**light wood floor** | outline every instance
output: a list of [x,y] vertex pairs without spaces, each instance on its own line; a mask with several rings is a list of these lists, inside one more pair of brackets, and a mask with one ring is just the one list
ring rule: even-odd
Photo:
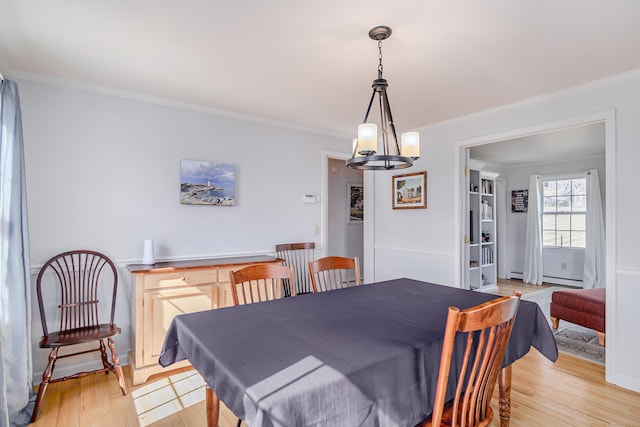
[[556,286],[547,284],[537,285],[525,283],[521,280],[513,279],[498,279],[498,290],[493,293],[503,296],[508,295],[512,295],[513,291],[516,290],[520,291],[523,295],[541,290],[549,287]]
[[[203,382],[196,372],[187,368],[153,378],[144,385],[133,387],[131,383],[131,374],[127,365],[124,369],[129,392],[128,396],[122,396],[113,374],[106,375],[100,374],[50,385],[39,417],[34,427],[57,427],[114,426],[193,427],[206,425]],[[528,426],[552,427],[570,426],[619,426],[640,427],[640,393],[635,393],[605,382],[603,366],[561,353],[557,362],[553,364],[534,350],[513,364],[511,427]],[[500,294],[510,295],[515,286],[526,293],[541,289],[515,281],[511,283],[500,283]],[[220,427],[234,427],[237,419],[223,404]],[[495,418],[491,427],[499,427],[499,421]],[[497,417],[497,402],[494,397],[493,407]]]

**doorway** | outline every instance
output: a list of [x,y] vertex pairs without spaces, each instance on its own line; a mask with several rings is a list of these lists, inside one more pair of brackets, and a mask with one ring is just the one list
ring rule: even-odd
[[[512,148],[509,144],[524,140],[529,137],[558,136],[557,132],[584,127],[599,123],[604,127],[604,171],[601,175],[605,182],[601,190],[605,196],[604,210],[605,214],[606,246],[605,266],[607,297],[607,313],[615,313],[615,278],[613,262],[615,258],[615,235],[614,231],[615,205],[615,113],[612,109],[557,122],[545,123],[521,129],[460,141],[457,145],[456,162],[458,169],[457,180],[464,176],[464,169],[466,165],[466,153],[468,149],[479,153],[484,145],[488,151],[493,144],[500,144],[492,148],[501,148],[502,154],[506,154],[506,150]],[[458,193],[457,198],[461,207],[456,213],[458,227],[461,238],[457,239],[457,253],[459,254],[460,280],[462,286],[464,278],[464,253],[465,247],[463,239],[466,219],[466,204],[463,184],[458,181],[456,188]],[[606,348],[606,355],[607,365],[616,358],[612,351],[615,347],[615,316],[608,315],[606,325],[607,337],[611,337]],[[606,369],[606,380],[611,382],[610,370]],[[490,164],[489,158],[479,159],[486,164]],[[583,160],[590,155],[586,152],[582,156]],[[574,148],[568,151],[577,151]],[[578,157],[574,152],[574,158]]]
[[[509,209],[512,193],[524,194],[527,190],[530,175],[541,175],[548,178],[561,179],[578,176],[591,169],[599,170],[601,184],[605,184],[605,125],[604,120],[547,132],[534,134],[468,148],[469,164],[498,174],[496,197],[499,203],[497,220],[498,224],[497,247],[498,279],[523,279],[524,266],[527,212],[523,209]],[[543,250],[545,283],[577,287],[582,287],[582,278],[584,267],[584,251],[568,247],[547,248]],[[606,193],[602,191],[604,207]]]
[[358,199],[358,193],[363,194],[364,187],[363,172],[355,169],[347,168],[344,159],[330,157],[327,161],[327,197],[326,204],[327,208],[326,241],[326,255],[349,257],[358,257],[362,266],[364,259],[363,227],[364,223],[363,210],[363,199],[361,195]]

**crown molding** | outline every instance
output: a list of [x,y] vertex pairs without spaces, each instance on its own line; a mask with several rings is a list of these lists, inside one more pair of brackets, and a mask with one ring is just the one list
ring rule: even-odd
[[17,71],[13,71],[10,75],[16,78],[41,83],[109,96],[115,97],[157,105],[233,119],[251,122],[281,128],[343,139],[350,139],[348,134],[325,129],[321,129],[305,126],[283,121],[268,119],[257,116],[230,111],[194,104],[186,103],[171,99],[147,95],[131,91],[125,91],[103,86],[80,83],[48,76],[41,75]]

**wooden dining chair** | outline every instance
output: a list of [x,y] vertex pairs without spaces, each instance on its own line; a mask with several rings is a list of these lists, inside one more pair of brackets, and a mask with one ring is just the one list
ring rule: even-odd
[[359,257],[350,258],[334,256],[328,256],[308,263],[308,268],[313,290],[314,293],[327,291],[360,285]]
[[[234,271],[230,271],[230,278],[233,300],[235,305],[247,304],[272,300],[281,298],[285,296],[285,286],[290,286],[289,291],[291,296],[296,296],[296,270],[294,265],[286,266],[274,264],[260,264],[250,266]],[[241,427],[242,419],[238,418],[236,427]]]
[[[419,427],[473,427],[488,426],[493,418],[493,412],[490,404],[493,391],[495,387],[520,301],[521,294],[517,291],[511,296],[506,296],[463,310],[453,307],[449,307],[433,411],[431,417],[419,425]],[[460,373],[467,373],[458,375],[454,398],[445,403],[448,382],[456,337],[459,333],[464,336],[465,344]]]
[[230,278],[233,300],[235,305],[247,304],[277,299],[284,297],[284,280],[291,284],[291,296],[295,296],[296,283],[295,266],[285,266],[274,264],[260,264],[250,266],[234,271],[230,271]]
[[[91,250],[76,250],[59,254],[47,261],[40,270],[36,282],[36,289],[43,334],[39,344],[40,348],[51,348],[48,364],[44,370],[31,420],[35,422],[40,410],[48,385],[55,382],[82,377],[90,374],[115,372],[123,396],[127,394],[124,376],[120,364],[113,337],[121,333],[121,329],[114,323],[118,278],[116,267],[106,255]],[[56,363],[58,359],[99,351],[101,355],[102,368],[86,372],[81,372],[55,379],[51,379]],[[60,348],[92,342],[99,343],[97,348],[72,352],[59,356]],[[104,340],[106,340],[111,354],[111,362],[108,361]],[[58,324],[56,331],[50,331],[48,326]],[[107,309],[105,316],[98,309]],[[102,298],[107,300],[101,304]]]
[[[300,243],[293,243],[277,244],[275,247],[276,256],[284,260],[284,265],[295,266],[296,272],[296,281],[297,285],[296,294],[312,293],[313,291],[310,279],[307,270],[307,263],[315,260],[315,242],[302,242]],[[290,295],[290,284],[285,281],[285,291]]]

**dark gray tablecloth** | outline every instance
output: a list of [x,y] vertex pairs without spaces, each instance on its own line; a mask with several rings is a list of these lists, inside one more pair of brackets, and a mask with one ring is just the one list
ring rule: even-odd
[[[187,358],[222,401],[238,416],[253,426],[413,426],[432,412],[432,408],[448,307],[452,305],[464,309],[492,299],[496,296],[406,279],[399,279],[357,287],[236,307],[232,307],[176,316],[167,332],[160,360],[162,367]],[[557,348],[551,329],[537,304],[522,300],[505,359],[505,366],[526,354],[532,345],[553,362],[557,359]]]

